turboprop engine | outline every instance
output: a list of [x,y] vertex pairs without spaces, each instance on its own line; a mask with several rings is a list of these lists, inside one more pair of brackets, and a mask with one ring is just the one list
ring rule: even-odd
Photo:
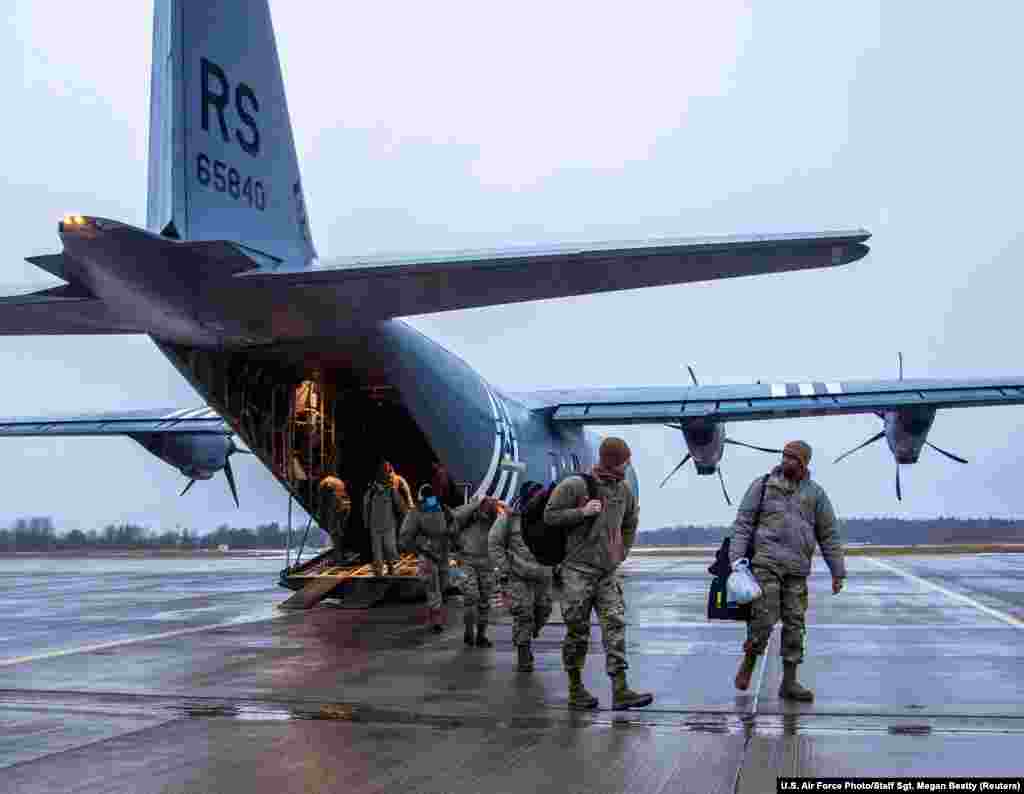
[[181,471],[190,480],[180,495],[185,494],[197,480],[209,480],[219,471],[223,470],[236,505],[239,506],[237,488],[230,461],[230,456],[236,453],[252,454],[246,450],[238,449],[230,435],[180,432],[173,433],[131,434],[132,438],[152,454]]
[[[781,454],[781,450],[761,447],[734,440],[727,436],[724,423],[697,417],[683,420],[678,425],[670,424],[665,426],[681,431],[687,448],[687,454],[662,482],[660,487],[664,487],[670,478],[692,458],[697,473],[704,476],[718,474],[726,504],[732,504],[727,491],[719,464],[723,456],[725,445],[733,445],[770,453]],[[699,385],[693,369],[687,368],[695,386]]]
[[[888,410],[876,413],[883,422],[883,429],[864,442],[836,458],[834,462],[837,463],[857,451],[884,438],[896,462],[896,491],[898,500],[903,500],[900,481],[900,465],[917,463],[922,449],[926,446],[953,460],[962,464],[968,464],[968,460],[940,448],[928,441],[927,437],[934,422],[936,412],[935,408],[917,406],[905,408]],[[899,380],[903,381],[903,364],[902,353],[898,353]]]

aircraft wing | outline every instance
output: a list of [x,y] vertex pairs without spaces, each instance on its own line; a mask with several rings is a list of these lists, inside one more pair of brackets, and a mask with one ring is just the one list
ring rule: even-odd
[[555,424],[613,425],[678,423],[682,420],[699,418],[723,422],[881,412],[888,409],[902,409],[914,407],[949,408],[1024,404],[1024,381],[1023,377],[1000,379],[863,381],[753,384],[747,385],[683,386],[549,390],[506,394],[529,408],[547,413]]
[[138,434],[185,433],[231,434],[231,429],[212,408],[204,407],[194,409],[125,411],[118,413],[98,413],[56,417],[0,418],[0,437],[33,436],[106,436]]
[[355,316],[386,318],[604,292],[841,265],[858,260],[868,252],[868,231],[857,230],[826,233],[647,241],[638,243],[608,243],[497,251],[474,251],[396,259],[356,257],[311,270],[292,272],[272,272],[262,268],[235,275],[232,280],[244,292],[262,292],[294,307],[308,301],[312,308],[328,303],[335,309],[351,311]]
[[145,327],[147,314],[128,312],[122,317],[81,285],[82,260],[106,261],[131,270],[140,261],[180,275],[169,311],[183,323],[198,323],[205,333],[257,340],[335,335],[351,325],[405,316],[639,288],[842,265],[866,256],[869,233],[863,230],[799,234],[595,244],[431,254],[403,258],[357,257],[310,269],[292,270],[259,251],[226,241],[176,241],[113,221],[90,217],[61,228],[64,253],[29,258],[32,263],[69,283],[65,286],[17,297],[0,299],[0,335],[146,333],[160,335],[160,327]]

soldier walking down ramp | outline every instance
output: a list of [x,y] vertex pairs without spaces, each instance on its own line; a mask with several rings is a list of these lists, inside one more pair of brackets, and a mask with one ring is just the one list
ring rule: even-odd
[[[457,497],[456,488],[446,467],[439,462],[435,462],[432,466],[431,484],[433,492],[443,507],[453,509],[460,503]],[[443,549],[442,555],[444,562],[440,570],[442,600],[447,601],[447,594],[450,584],[450,552],[448,540],[446,540]]]
[[736,689],[747,690],[759,656],[765,652],[775,622],[782,621],[781,651],[784,673],[778,696],[806,702],[813,700],[813,692],[796,682],[797,667],[805,657],[805,615],[808,604],[807,576],[810,572],[815,545],[819,545],[833,578],[832,594],[840,593],[846,575],[844,557],[838,534],[834,510],[823,488],[809,477],[810,446],[800,440],[785,444],[781,465],[772,470],[767,480],[759,478],[749,487],[737,513],[729,554],[731,565],[747,554],[754,514],[765,490],[761,518],[755,534],[751,569],[763,592],[763,596],[753,601],[743,659],[735,679]]
[[488,546],[489,533],[499,513],[504,511],[495,498],[483,497],[471,501],[453,511],[454,536],[461,547],[460,558],[467,578],[463,586],[464,608],[464,640],[467,645],[479,647],[492,647],[492,643],[486,635],[492,598],[495,588],[494,565],[491,561]]
[[434,495],[431,485],[425,483],[418,491],[419,500],[405,517],[401,528],[400,548],[417,552],[417,575],[425,582],[427,598],[427,621],[434,632],[443,632],[444,620],[441,593],[440,566],[449,564],[447,559],[442,557],[442,550],[446,545],[451,530],[449,513]]
[[396,533],[406,513],[405,503],[394,484],[392,473],[389,464],[382,462],[378,468],[376,480],[369,486],[363,500],[363,514],[364,524],[368,529],[371,537],[373,561],[373,568],[376,576],[382,576],[385,563],[389,575],[393,573],[398,561],[398,555],[396,547]]
[[387,465],[392,477],[392,481],[403,502],[404,508],[404,512],[411,510],[415,504],[409,484],[389,463]]
[[567,631],[563,646],[563,662],[569,678],[569,708],[596,708],[599,701],[582,686],[582,675],[589,644],[591,612],[597,610],[606,656],[606,669],[613,683],[613,709],[648,706],[653,700],[652,694],[634,692],[628,688],[626,677],[625,608],[618,569],[633,545],[638,522],[638,500],[624,477],[631,453],[626,442],[609,436],[602,443],[599,450],[599,463],[592,468],[600,498],[589,500],[587,482],[580,476],[567,477],[553,491],[544,512],[544,520],[549,526],[573,526],[567,538],[565,561],[562,566],[564,593],[562,612]]
[[544,487],[537,482],[525,482],[521,487],[509,511],[501,512],[490,531],[488,541],[490,556],[494,564],[509,581],[508,586],[512,601],[513,629],[513,641],[517,651],[517,671],[528,672],[533,671],[534,659],[531,646],[532,639],[537,637],[552,613],[552,567],[539,564],[522,537],[523,512],[531,497]]
[[351,503],[345,483],[332,472],[320,481],[320,495],[322,508],[323,526],[331,537],[333,548],[333,556],[336,562],[342,562],[344,533],[351,511]]

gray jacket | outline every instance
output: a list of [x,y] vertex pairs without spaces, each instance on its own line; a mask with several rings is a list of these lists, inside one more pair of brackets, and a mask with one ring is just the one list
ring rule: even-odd
[[403,500],[396,488],[382,485],[375,481],[369,487],[364,495],[363,504],[363,516],[364,524],[371,533],[383,534],[396,531],[400,525],[406,512]]
[[488,539],[490,556],[496,567],[502,572],[521,579],[541,582],[550,581],[552,577],[552,569],[539,563],[529,549],[522,536],[522,515],[518,513],[501,512],[491,528]]
[[476,498],[452,511],[453,517],[453,532],[462,548],[458,558],[469,565],[490,567],[491,563],[488,546],[488,537],[493,521],[479,511],[482,498]]
[[609,529],[616,526],[621,528],[624,552],[627,557],[635,539],[638,523],[638,501],[627,481],[607,482],[598,480],[598,495],[603,504],[603,511],[594,518],[584,520],[582,508],[588,500],[588,490],[585,480],[579,476],[570,476],[557,485],[550,497],[544,510],[544,522],[550,526],[565,526],[570,528],[566,545],[566,555],[563,565],[591,573],[606,574],[617,569],[620,563],[611,558],[608,541]]
[[[767,482],[761,518],[755,535],[752,565],[764,567],[786,575],[809,576],[816,545],[820,546],[825,561],[834,577],[846,577],[844,557],[834,510],[823,488],[807,476],[797,484],[788,480],[782,475],[781,467],[775,467]],[[754,518],[761,495],[763,478],[759,477],[749,487],[739,508],[730,545],[730,564],[746,555]]]
[[447,566],[446,554],[447,542],[450,533],[449,516],[444,510],[428,512],[415,507],[405,515],[398,540],[399,549],[413,551],[437,564]]

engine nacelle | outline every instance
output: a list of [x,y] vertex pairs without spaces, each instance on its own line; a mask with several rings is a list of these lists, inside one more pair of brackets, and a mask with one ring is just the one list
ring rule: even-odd
[[902,464],[912,464],[917,462],[935,418],[936,408],[913,407],[887,411],[883,413],[884,429],[886,441],[897,463]]
[[682,420],[681,429],[688,451],[694,462],[697,473],[701,475],[710,475],[716,472],[723,455],[726,436],[725,426],[719,422],[698,418]]
[[225,468],[230,454],[236,450],[231,436],[207,433],[182,433],[134,434],[130,436],[152,454],[179,470],[185,476],[194,480],[209,480],[218,472]]

